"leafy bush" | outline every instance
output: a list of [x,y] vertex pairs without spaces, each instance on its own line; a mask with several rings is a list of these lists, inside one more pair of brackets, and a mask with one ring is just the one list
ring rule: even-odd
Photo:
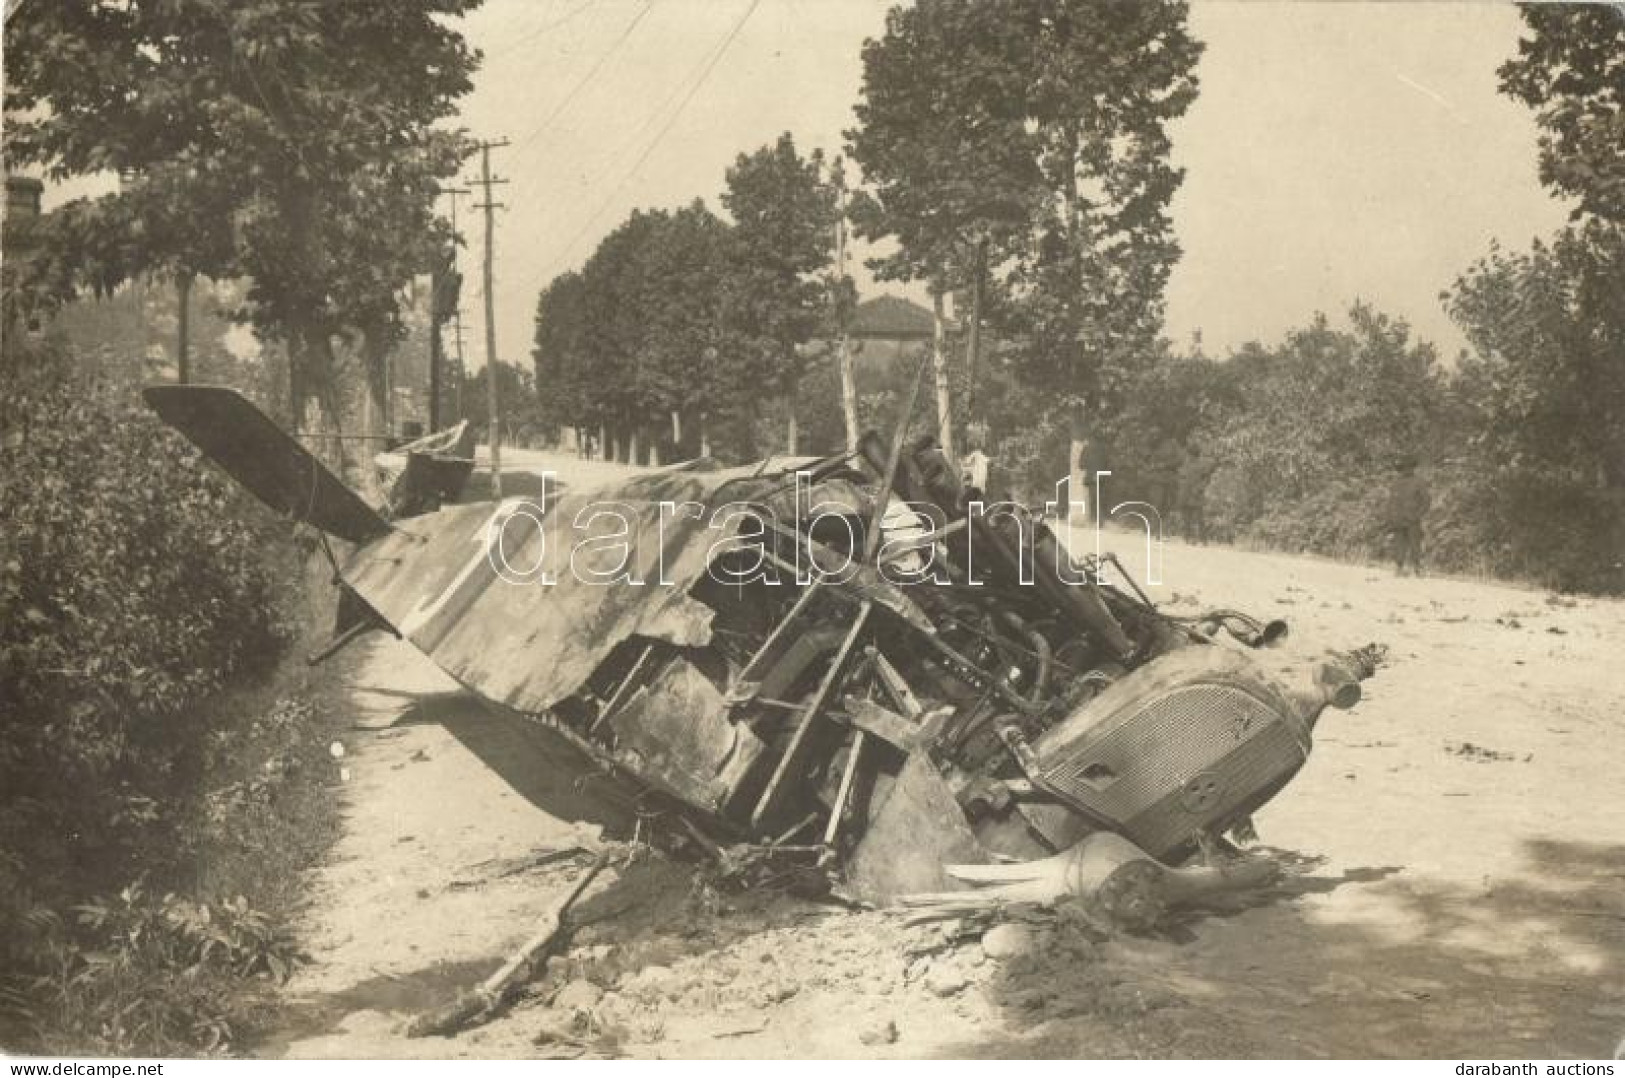
[[301,958],[290,936],[241,897],[215,904],[194,903],[170,893],[156,899],[134,884],[110,899],[78,906],[71,927],[55,915],[34,911],[28,919],[39,936],[39,972],[25,979],[13,1006],[43,1032],[43,1049],[126,1055],[136,1051],[168,1055],[225,1049],[240,1030],[247,1009],[239,994],[222,990],[223,983],[250,976],[283,982]]
[[[63,375],[71,366],[10,357],[0,367],[7,391],[0,407],[0,866],[0,969],[53,971],[63,989],[117,997],[114,986],[152,956],[140,948],[129,954],[130,967],[96,962],[47,930],[50,914],[139,877],[167,878],[195,844],[180,832],[210,749],[209,734],[231,737],[231,724],[201,706],[229,680],[268,672],[292,638],[299,560],[288,526],[248,498],[145,409],[132,392]],[[185,909],[176,899],[151,915],[173,925]],[[137,1027],[116,1022],[99,1036],[110,1046]],[[112,930],[112,915],[82,928],[93,934]]]

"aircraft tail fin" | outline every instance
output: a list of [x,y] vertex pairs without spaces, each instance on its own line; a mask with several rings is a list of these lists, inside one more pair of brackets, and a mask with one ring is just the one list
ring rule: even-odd
[[313,455],[239,392],[226,387],[194,385],[164,385],[145,388],[142,395],[149,407],[270,508],[308,523],[326,533],[353,542],[363,542],[389,532],[390,524]]

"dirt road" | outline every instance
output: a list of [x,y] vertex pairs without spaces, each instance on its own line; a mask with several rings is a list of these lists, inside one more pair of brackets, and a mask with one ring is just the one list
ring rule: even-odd
[[[635,866],[594,901],[599,916],[513,1010],[482,1028],[451,1039],[405,1040],[407,1020],[491,971],[580,867],[554,854],[581,836],[578,826],[542,813],[525,794],[574,779],[537,756],[522,725],[491,716],[406,645],[372,643],[350,689],[356,724],[345,744],[346,834],[314,879],[303,933],[313,960],[290,984],[290,1027],[262,1053],[295,1056],[510,1056],[596,1054],[683,1056],[1178,1055],[1516,1057],[1607,1057],[1625,1034],[1625,786],[1620,780],[1625,723],[1625,604],[1473,582],[1396,578],[1386,569],[1169,543],[1156,598],[1179,612],[1222,603],[1291,621],[1295,640],[1341,647],[1383,641],[1391,656],[1354,712],[1326,714],[1309,765],[1256,821],[1264,843],[1288,853],[1298,871],[1250,908],[1175,925],[1160,939],[1041,938],[1038,954],[994,961],[975,937],[948,941],[937,928],[905,928],[885,912],[851,914],[779,897],[714,895],[661,866]],[[1121,542],[1131,568],[1143,559]]]

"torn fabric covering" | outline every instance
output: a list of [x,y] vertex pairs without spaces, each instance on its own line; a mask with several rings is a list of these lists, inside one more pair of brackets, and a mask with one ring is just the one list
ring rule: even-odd
[[[343,580],[449,674],[497,702],[528,713],[543,712],[580,689],[616,646],[635,634],[693,648],[709,643],[712,609],[689,595],[718,547],[737,534],[740,514],[714,512],[740,495],[752,470],[720,470],[702,463],[640,476],[622,485],[548,495],[546,507],[527,499],[454,507],[399,523],[393,534],[356,552],[342,572]],[[621,526],[611,509],[633,523],[624,538],[630,580],[589,579],[591,573],[621,568],[621,540],[590,540],[617,532]],[[530,584],[500,579],[487,551],[495,535],[507,564]]]

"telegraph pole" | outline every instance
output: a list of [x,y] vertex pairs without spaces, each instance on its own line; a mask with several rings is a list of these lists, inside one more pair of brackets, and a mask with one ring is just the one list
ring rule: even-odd
[[479,179],[468,181],[480,183],[485,199],[474,207],[484,211],[485,227],[484,272],[484,295],[489,434],[493,500],[501,500],[500,455],[501,425],[499,392],[497,383],[498,365],[495,340],[494,289],[494,212],[501,206],[492,199],[492,186],[509,181],[491,176],[490,150],[505,147],[510,143],[506,138],[479,142],[481,157],[481,173]]

